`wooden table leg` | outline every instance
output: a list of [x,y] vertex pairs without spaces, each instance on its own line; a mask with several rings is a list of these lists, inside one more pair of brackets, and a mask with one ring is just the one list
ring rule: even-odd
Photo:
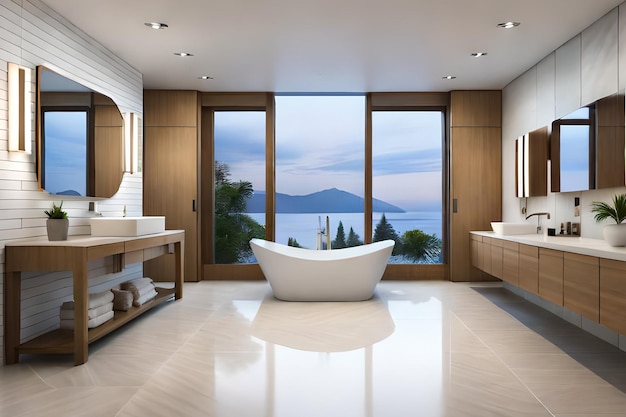
[[21,272],[10,272],[5,272],[4,293],[4,336],[5,358],[5,364],[11,364],[18,363],[19,359],[18,347],[20,343],[21,313]]
[[180,242],[175,242],[174,246],[175,250],[175,299],[180,299],[183,295],[184,269],[184,240],[178,241]]
[[80,365],[88,361],[88,308],[89,303],[88,284],[88,276],[87,255],[85,250],[76,251],[77,256],[75,269],[73,269],[74,312],[74,365]]

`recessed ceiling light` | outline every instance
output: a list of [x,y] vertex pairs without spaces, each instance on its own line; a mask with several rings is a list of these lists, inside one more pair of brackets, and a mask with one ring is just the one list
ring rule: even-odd
[[164,29],[168,27],[168,25],[164,23],[154,22],[148,22],[144,25],[153,29]]
[[177,52],[173,54],[181,57],[188,57],[193,56],[193,54],[184,52]]
[[500,23],[497,25],[498,27],[508,29],[516,27],[520,25],[520,23],[518,22],[508,21],[510,22],[506,22]]
[[477,57],[482,57],[487,55],[487,52],[475,52],[470,54],[472,55],[470,56],[474,57],[479,58]]
[[442,79],[450,80],[455,79],[456,79],[456,76],[449,75],[447,76],[442,77]]
[[204,80],[212,80],[215,78],[207,75],[205,75],[203,76],[198,77],[199,79]]

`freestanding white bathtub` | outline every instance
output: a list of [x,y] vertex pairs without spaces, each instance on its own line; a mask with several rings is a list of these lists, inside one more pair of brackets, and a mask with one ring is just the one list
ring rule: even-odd
[[381,279],[394,246],[393,239],[350,248],[330,250],[314,250],[292,247],[260,239],[251,239],[250,244],[262,270],[271,287],[276,298],[287,301],[363,301],[371,298],[377,284]]

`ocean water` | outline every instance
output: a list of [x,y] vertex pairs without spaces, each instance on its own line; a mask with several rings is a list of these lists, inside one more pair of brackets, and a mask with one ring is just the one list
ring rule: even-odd
[[[278,213],[276,217],[276,243],[287,244],[289,237],[295,238],[301,246],[312,249],[316,248],[317,233],[320,226],[325,229],[326,223],[326,216],[329,216],[331,241],[335,239],[339,222],[342,222],[347,239],[350,227],[359,235],[361,242],[364,237],[364,213]],[[419,211],[421,212],[385,213],[386,218],[400,237],[407,230],[419,229],[428,234],[434,234],[438,237],[442,238],[442,216],[441,211]],[[265,213],[247,213],[261,224],[265,224]],[[382,217],[382,213],[373,213],[373,231]]]

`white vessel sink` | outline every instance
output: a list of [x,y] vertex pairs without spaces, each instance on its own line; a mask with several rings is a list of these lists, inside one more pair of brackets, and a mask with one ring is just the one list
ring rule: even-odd
[[112,237],[128,237],[159,233],[165,230],[165,216],[142,216],[140,217],[96,217],[90,219],[91,231],[91,236]]
[[491,226],[493,231],[497,234],[502,235],[508,235],[531,234],[536,234],[537,226],[531,223],[522,223],[500,222],[491,222]]

